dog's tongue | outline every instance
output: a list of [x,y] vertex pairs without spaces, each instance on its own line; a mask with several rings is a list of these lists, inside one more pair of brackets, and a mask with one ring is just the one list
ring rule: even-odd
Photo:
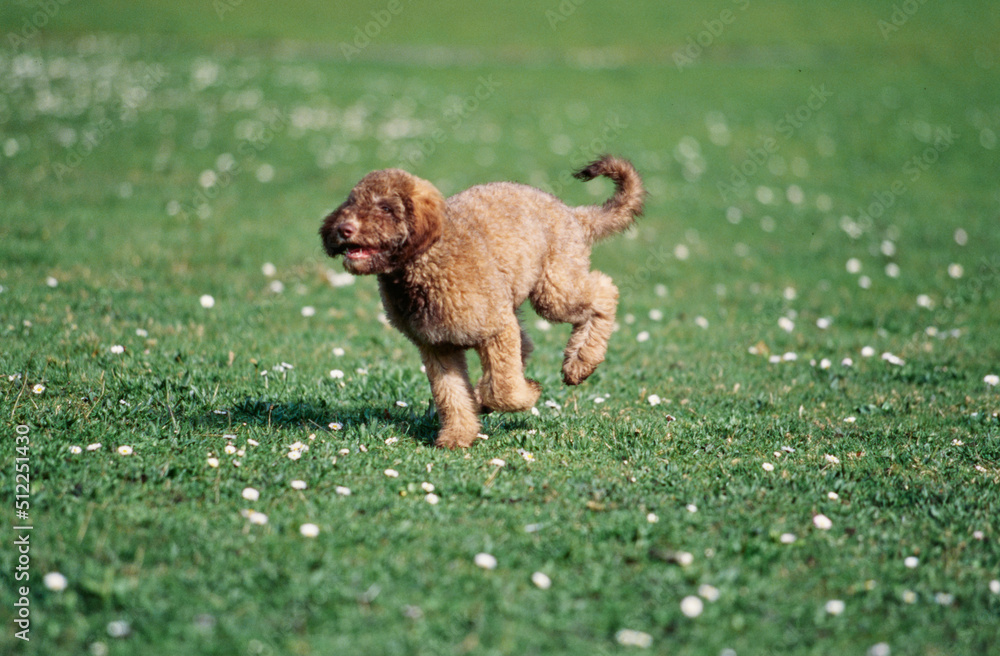
[[375,249],[362,247],[349,247],[346,252],[347,257],[353,259],[360,259],[369,257],[377,252]]

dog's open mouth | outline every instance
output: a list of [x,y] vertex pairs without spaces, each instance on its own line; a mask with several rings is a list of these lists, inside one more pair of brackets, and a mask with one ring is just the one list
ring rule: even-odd
[[346,258],[353,260],[364,260],[372,257],[380,252],[377,248],[357,246],[348,246],[345,253]]

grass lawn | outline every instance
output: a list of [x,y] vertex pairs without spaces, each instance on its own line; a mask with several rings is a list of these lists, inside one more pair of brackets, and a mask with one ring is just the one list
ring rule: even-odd
[[[706,654],[978,655],[1000,646],[1000,223],[999,13],[993,3],[705,3],[490,3],[193,1],[37,3],[23,0],[0,5],[0,455],[4,525],[0,651],[5,654]],[[537,348],[527,370],[545,389],[536,413],[485,417],[486,438],[464,453],[435,450],[429,389],[415,349],[383,322],[375,279],[350,277],[323,254],[317,233],[321,220],[369,170],[401,165],[452,194],[478,182],[509,179],[545,187],[574,205],[604,201],[608,182],[576,183],[567,173],[604,151],[632,158],[651,192],[638,227],[595,248],[594,263],[621,287],[619,322],[606,361],[582,387],[563,387],[559,367],[569,328],[523,315]]]

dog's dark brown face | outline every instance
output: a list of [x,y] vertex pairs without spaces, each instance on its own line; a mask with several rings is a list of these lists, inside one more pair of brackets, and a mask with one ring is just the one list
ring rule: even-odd
[[345,202],[324,220],[320,232],[325,250],[332,258],[343,254],[345,269],[354,275],[386,273],[400,269],[429,248],[441,235],[445,204],[444,198],[432,184],[402,170],[388,169],[369,173],[356,185]]

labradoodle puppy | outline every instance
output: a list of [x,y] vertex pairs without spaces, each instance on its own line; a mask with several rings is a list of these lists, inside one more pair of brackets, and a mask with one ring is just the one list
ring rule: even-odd
[[[477,414],[492,411],[525,411],[534,406],[540,394],[540,384],[524,377],[524,366],[533,346],[520,324],[517,310],[526,298],[544,319],[574,325],[562,366],[564,381],[572,386],[583,382],[604,359],[615,318],[618,290],[607,275],[590,269],[590,249],[596,241],[627,228],[641,212],[645,195],[640,177],[629,161],[606,155],[574,174],[583,181],[604,175],[613,181],[617,191],[601,206],[569,207],[552,195],[522,184],[499,182],[476,186],[446,199],[432,184],[400,169],[372,171],[360,181],[343,204],[325,219],[320,231],[325,251],[332,257],[343,255],[346,270],[353,274],[376,274],[388,319],[419,348],[441,423],[436,445],[449,448],[468,447],[476,440],[480,425]],[[474,388],[467,372],[466,349],[476,349],[484,372]]]

